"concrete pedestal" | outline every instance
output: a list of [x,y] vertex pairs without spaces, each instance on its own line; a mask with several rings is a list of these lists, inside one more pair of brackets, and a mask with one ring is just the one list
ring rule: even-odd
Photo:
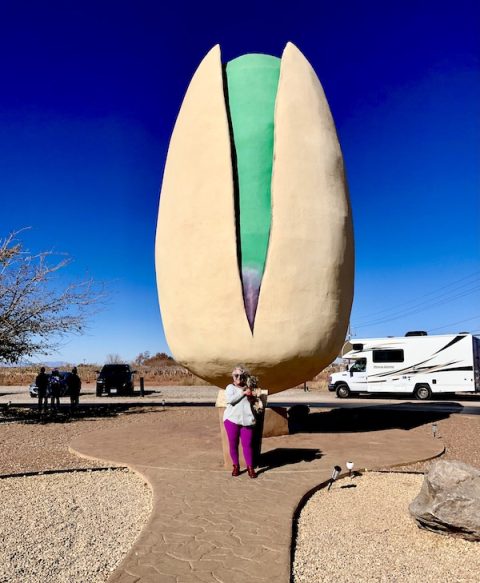
[[263,431],[262,433],[263,437],[274,437],[288,435],[289,431],[287,413],[287,409],[283,407],[271,407],[265,410],[263,425]]

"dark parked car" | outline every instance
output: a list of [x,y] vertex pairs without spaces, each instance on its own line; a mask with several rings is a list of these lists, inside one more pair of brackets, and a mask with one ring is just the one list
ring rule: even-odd
[[105,393],[108,395],[133,395],[134,391],[134,380],[133,375],[137,372],[132,370],[128,364],[108,364],[103,366],[103,367],[99,373],[96,382],[96,395],[101,396]]
[[[60,389],[60,397],[69,396],[69,388],[67,382],[67,378],[72,374],[69,372],[62,371],[59,373],[61,382]],[[38,398],[38,388],[35,383],[35,380],[29,386],[29,393],[32,398]],[[49,397],[51,396],[50,387],[47,387],[47,396]],[[51,374],[47,374],[48,378],[50,378]]]

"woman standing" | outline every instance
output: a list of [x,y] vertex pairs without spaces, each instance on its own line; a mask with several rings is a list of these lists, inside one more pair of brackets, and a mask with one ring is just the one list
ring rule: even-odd
[[238,452],[239,442],[241,440],[243,453],[247,466],[248,474],[250,478],[258,477],[254,470],[253,463],[253,431],[255,423],[255,418],[253,414],[250,401],[253,396],[252,390],[246,386],[247,374],[244,368],[240,366],[236,366],[232,372],[233,384],[229,384],[226,388],[225,396],[227,405],[223,418],[225,428],[229,443],[230,454],[233,465],[232,477],[240,474],[239,456]]

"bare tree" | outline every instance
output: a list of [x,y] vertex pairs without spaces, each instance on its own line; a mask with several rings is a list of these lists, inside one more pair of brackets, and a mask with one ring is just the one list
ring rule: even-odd
[[123,359],[121,357],[118,353],[111,353],[106,356],[106,364],[119,364],[123,363]]
[[24,249],[22,242],[17,238],[19,230],[0,240],[0,361],[14,363],[24,357],[39,353],[47,353],[58,347],[63,336],[70,333],[79,334],[84,332],[88,318],[100,307],[106,296],[103,286],[90,279],[86,279],[61,287],[55,286],[55,274],[70,263],[71,259],[64,255],[58,261],[58,254],[49,251],[32,254]]
[[138,355],[134,361],[135,364],[140,366],[144,364],[149,358],[150,360],[151,355],[149,351],[144,351],[146,352],[140,353]]

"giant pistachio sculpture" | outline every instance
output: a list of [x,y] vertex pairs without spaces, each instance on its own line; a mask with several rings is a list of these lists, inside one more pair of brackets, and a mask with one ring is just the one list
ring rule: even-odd
[[167,341],[176,359],[197,375],[223,387],[233,366],[241,361],[259,377],[261,385],[274,394],[312,377],[336,357],[344,341],[353,295],[353,238],[350,209],[341,152],[331,114],[318,78],[304,56],[294,45],[288,42],[281,59],[264,55],[245,55],[222,66],[220,48],[216,45],[202,61],[188,88],[171,139],[162,186],[156,245],[156,270],[162,317]]

